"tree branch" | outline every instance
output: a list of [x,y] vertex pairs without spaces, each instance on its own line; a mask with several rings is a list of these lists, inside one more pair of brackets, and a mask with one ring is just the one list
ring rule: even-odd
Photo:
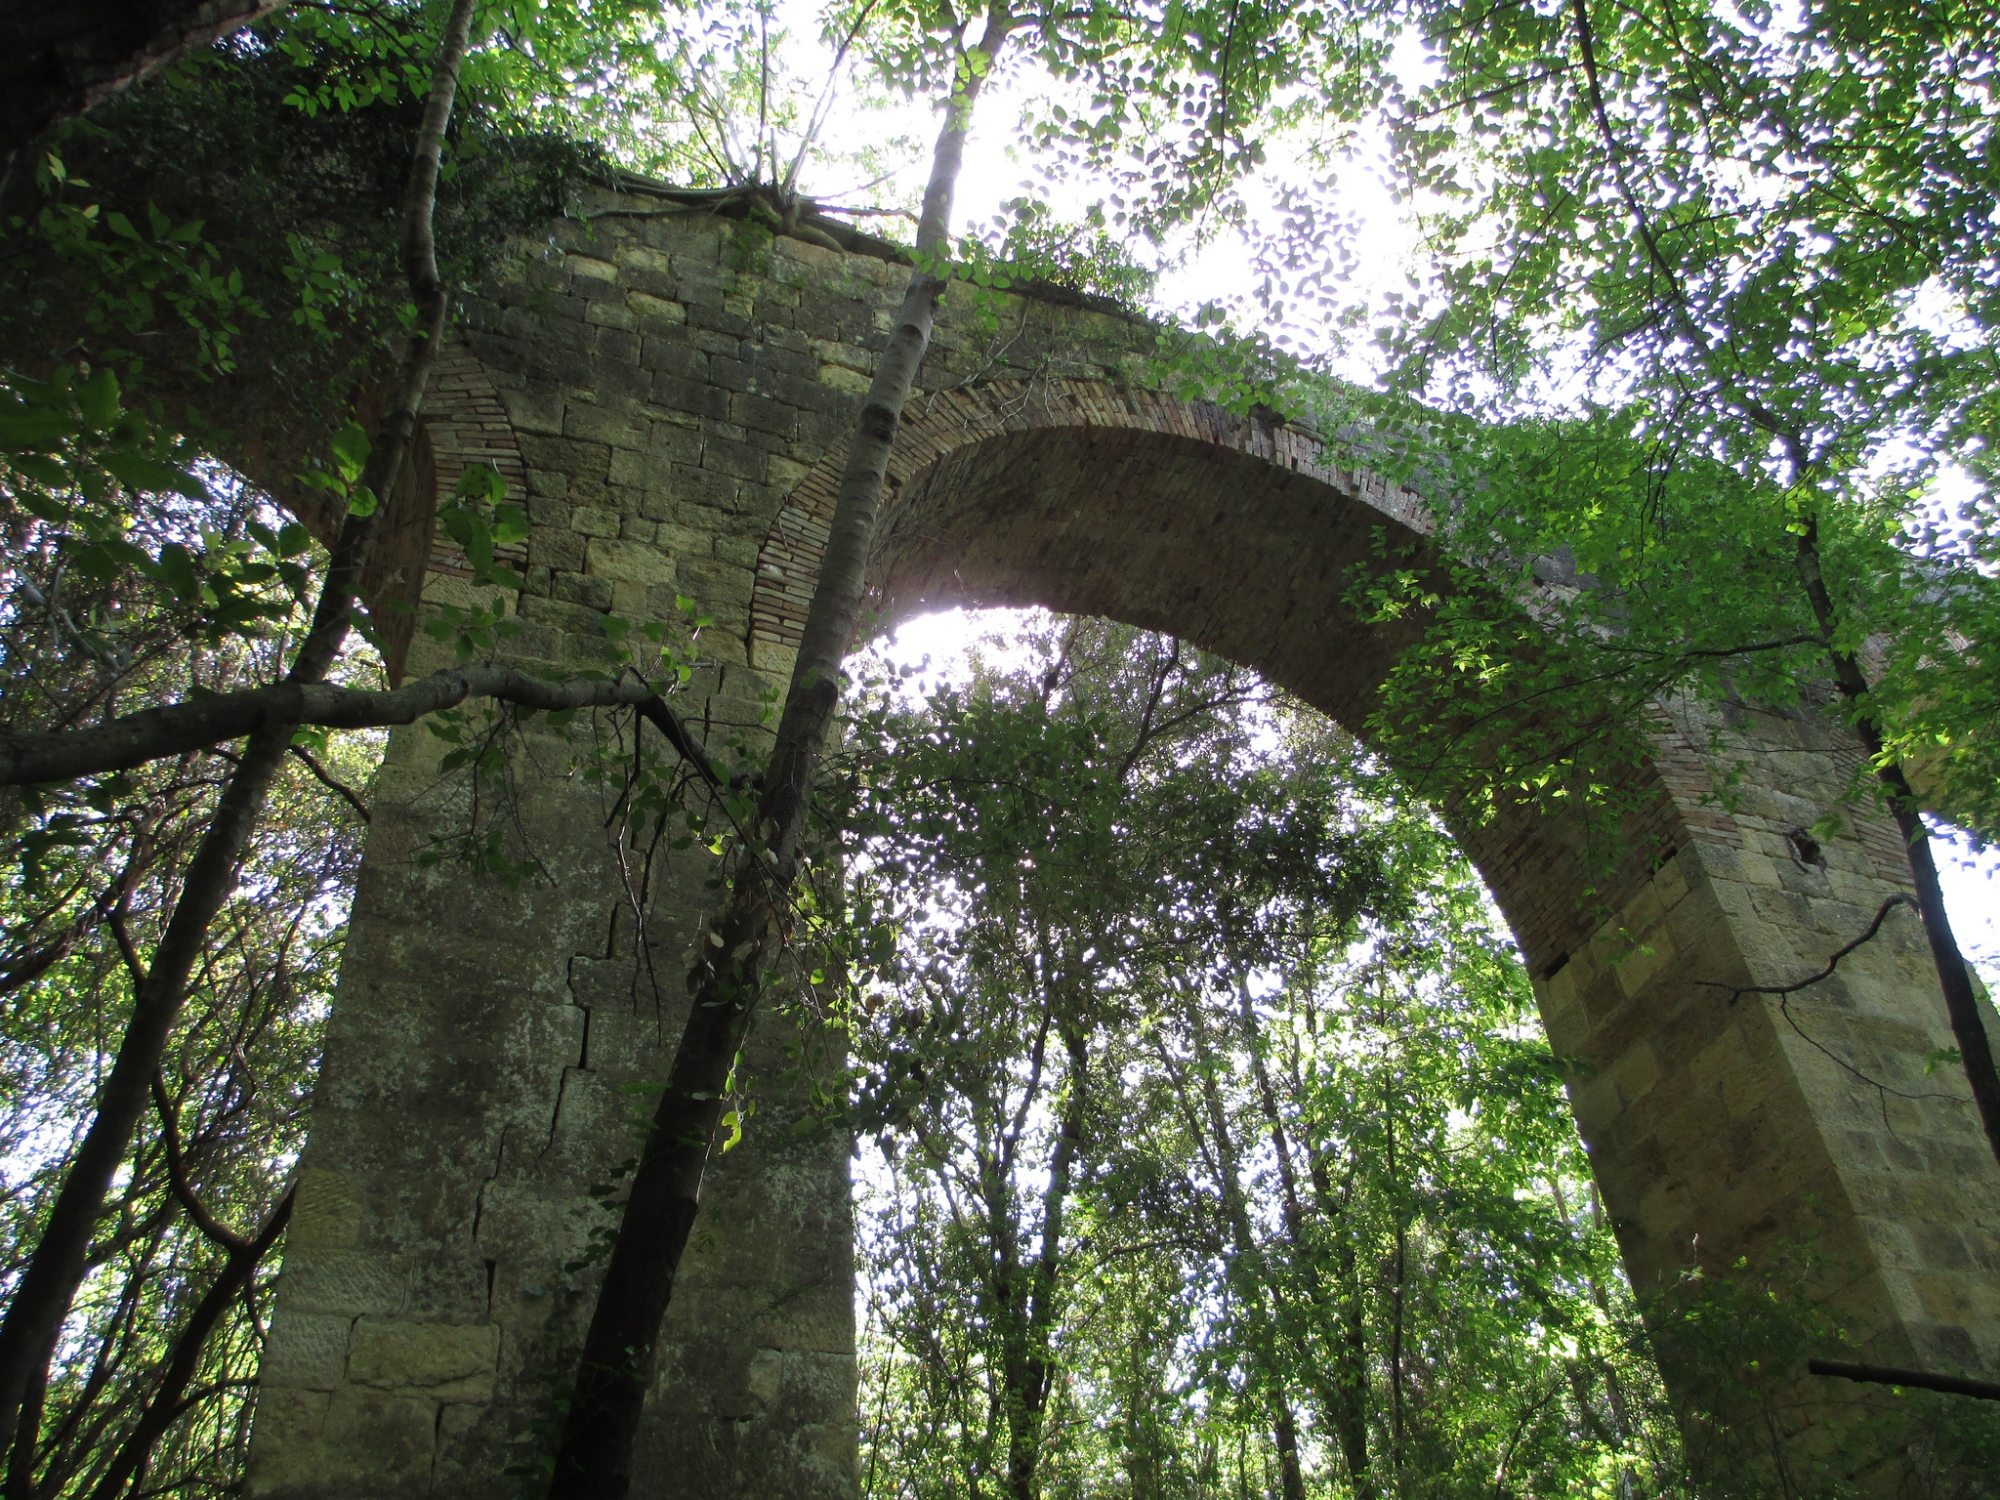
[[161,1124],[161,1141],[170,1190],[197,1229],[206,1237],[232,1255],[243,1250],[253,1242],[234,1232],[217,1220],[200,1199],[187,1176],[177,1120],[177,1109],[167,1094],[161,1074],[156,1070],[151,1081],[151,1089]]
[[305,765],[312,776],[324,786],[346,801],[364,824],[372,821],[370,810],[354,790],[335,777],[302,745],[294,744],[290,747],[291,755]]
[[240,1241],[229,1251],[222,1271],[193,1311],[175,1343],[169,1363],[151,1402],[92,1494],[92,1500],[118,1500],[174,1420],[205,1392],[196,1392],[184,1401],[182,1396],[196,1372],[207,1340],[231,1303],[245,1292],[257,1267],[285,1229],[294,1205],[295,1189],[286,1191],[254,1238]]
[[1809,1373],[1821,1376],[1844,1378],[1864,1383],[1875,1383],[1933,1390],[2000,1402],[2000,1383],[1943,1374],[1812,1358],[1808,1362]]
[[213,747],[273,725],[296,724],[348,729],[410,724],[418,718],[481,697],[547,712],[610,706],[634,706],[715,787],[729,782],[696,738],[651,686],[639,680],[549,682],[513,666],[452,668],[392,690],[375,691],[292,681],[145,710],[92,728],[31,735],[0,735],[0,786],[43,783],[132,768],[152,760]]

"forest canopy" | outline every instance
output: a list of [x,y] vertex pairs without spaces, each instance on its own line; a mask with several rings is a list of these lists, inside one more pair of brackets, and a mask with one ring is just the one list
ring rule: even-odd
[[[760,1004],[836,1037],[801,1087],[862,1146],[862,1486],[870,1496],[1842,1495],[1856,1460],[1789,1417],[1799,1361],[1844,1337],[1813,1301],[1814,1249],[1646,1303],[1625,1280],[1518,950],[1432,806],[1450,788],[1461,824],[1525,803],[1605,821],[1660,703],[1832,713],[1861,747],[1843,805],[1801,836],[1830,840],[1873,809],[1893,816],[1956,1045],[1929,1058],[2000,1148],[2000,1075],[1938,872],[1950,841],[2000,835],[2000,513],[1994,498],[1995,17],[1980,7],[1388,0],[1347,3],[660,5],[629,0],[430,0],[159,7],[144,35],[107,7],[6,4],[0,19],[14,72],[0,201],[0,927],[0,1437],[8,1498],[240,1493],[274,1281],[386,729],[423,719],[475,800],[513,785],[524,724],[561,737],[564,777],[616,792],[618,826],[705,861],[714,903],[691,962],[689,1022],[618,1186],[593,1327],[523,1483],[555,1495],[618,1494],[707,1163],[761,1125],[733,1090]],[[524,673],[508,656],[530,498],[475,464],[436,514],[476,602],[425,607],[385,552],[384,521],[422,482],[423,408],[446,332],[492,279],[546,251],[551,226],[635,176],[686,212],[894,263],[909,285],[872,361],[799,666],[764,735],[727,742],[689,709],[711,622],[693,596],[659,619],[595,606],[603,654],[562,674]],[[1388,575],[1358,607],[1424,623],[1368,723],[1335,727],[1233,664],[1121,624],[1037,617],[1002,652],[924,690],[862,657],[865,572],[898,421],[924,366],[938,306],[1031,284],[1147,320],[1153,382],[1251,421],[1300,423],[1337,455],[1424,495],[1447,567]],[[1975,1404],[1909,1395],[1896,1439],[1934,1496],[1980,1495],[2000,1438]],[[422,856],[461,882],[541,879],[496,819]],[[1720,730],[1697,749],[1727,797],[1735,748]],[[404,682],[413,639],[453,664]]]

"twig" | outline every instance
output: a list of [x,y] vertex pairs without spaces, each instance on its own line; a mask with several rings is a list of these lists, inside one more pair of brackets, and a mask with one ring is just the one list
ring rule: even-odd
[[1731,1004],[1746,994],[1763,994],[1787,996],[1809,987],[1833,975],[1841,961],[1876,937],[1891,911],[1900,905],[1916,910],[1914,900],[1905,893],[1898,893],[1885,900],[1868,928],[1858,937],[1835,952],[1823,969],[1804,979],[1785,986],[1727,986],[1714,981],[1701,981],[1708,986],[1731,989]]
[[295,744],[290,747],[290,753],[307,767],[315,779],[340,796],[349,804],[364,824],[371,822],[371,815],[368,807],[352,789],[332,775],[304,746]]
[[[1893,1088],[1859,1069],[1804,1031],[1789,1011],[1789,996],[1832,976],[1842,960],[1875,938],[1892,910],[1902,905],[1916,911],[1916,903],[1908,894],[1899,893],[1886,899],[1864,933],[1835,952],[1822,970],[1802,980],[1783,986],[1728,986],[1716,981],[1697,981],[1702,985],[1731,991],[1729,1003],[1733,1005],[1746,994],[1764,994],[1778,997],[1782,1015],[1795,1034],[1856,1078],[1884,1095],[1892,1095],[1909,1100],[1938,1099],[1964,1102],[1954,1095],[1931,1092],[1913,1093]],[[1885,1098],[1883,1103],[1884,1123],[1888,1128]]]
[[252,1241],[223,1225],[200,1200],[186,1174],[186,1165],[181,1146],[175,1106],[168,1096],[161,1075],[156,1070],[150,1083],[161,1124],[161,1141],[170,1189],[198,1230],[206,1237],[233,1255],[248,1249]]

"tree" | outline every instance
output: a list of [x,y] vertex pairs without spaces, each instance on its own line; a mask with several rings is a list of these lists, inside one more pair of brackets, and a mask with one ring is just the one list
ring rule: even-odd
[[[1519,722],[1531,702],[1644,704],[1671,691],[1789,706],[1827,680],[1870,757],[1869,776],[1908,844],[1911,881],[1976,1108],[2000,1156],[2000,1072],[1945,911],[1914,776],[1973,827],[1993,827],[1992,655],[1996,614],[1990,498],[1981,493],[1955,529],[1936,516],[1928,487],[1954,459],[1983,476],[1992,439],[1991,167],[1980,149],[1995,103],[1979,64],[1993,40],[1985,13],[1824,5],[1784,14],[1662,2],[1613,9],[1577,0],[1540,10],[1482,4],[1362,10],[1425,41],[1436,75],[1412,90],[1384,83],[1393,174],[1417,207],[1436,282],[1391,305],[1382,330],[1396,395],[1421,394],[1444,411],[1361,402],[1432,485],[1458,555],[1518,581],[1534,623],[1447,611],[1429,652],[1413,653],[1389,732],[1404,731],[1418,760],[1448,755],[1433,706],[1442,692]],[[1523,743],[1499,779],[1550,780],[1527,761],[1590,729],[1580,706],[1562,729]],[[1446,666],[1456,631],[1459,661],[1509,659],[1484,678]],[[1498,429],[1488,421],[1497,394],[1519,421]]]
[[[867,1494],[956,1500],[1003,1487],[1021,1437],[1010,1379],[1025,1324],[1009,1316],[1010,1253],[1044,1248],[1052,1161],[1074,1130],[1047,1323],[1032,1345],[1048,1362],[1032,1474],[1042,1493],[1412,1495],[1835,1496],[1893,1446],[1910,1481],[1969,1498],[1987,1487],[1995,1429],[1936,1401],[1906,1406],[1895,1438],[1795,1430],[1788,1384],[1802,1354],[1838,1336],[1799,1263],[1712,1281],[1692,1276],[1637,1316],[1518,954],[1471,872],[1422,804],[1336,730],[1231,668],[1115,626],[1067,622],[1023,631],[1019,665],[860,715],[842,769],[853,794],[855,920],[876,935],[846,984],[859,1069],[869,1324],[863,1347]],[[1089,1086],[1076,1092],[1056,1039],[1081,1011],[1076,995],[1043,987],[1042,972],[1088,974]],[[1146,722],[1166,726],[1126,776],[1127,750]]]
[[[1425,814],[1392,796],[1351,747],[1236,669],[1119,627],[1077,622],[1030,637],[1027,662],[898,709],[885,703],[861,717],[853,743],[856,919],[891,935],[894,959],[850,976],[864,1125],[883,1163],[864,1177],[883,1237],[871,1245],[870,1494],[972,1495],[1025,1469],[1044,1493],[1127,1483],[1135,1496],[1204,1495],[1235,1487],[1217,1468],[1257,1456],[1258,1486],[1281,1494],[1410,1492],[1504,1475],[1525,1493],[1568,1494],[1610,1455],[1670,1442],[1643,1354],[1633,1361],[1588,1288],[1621,1287],[1604,1227],[1559,1216],[1563,1195],[1588,1193],[1552,1058],[1527,1029],[1526,979],[1473,883]],[[1015,1275],[1048,1266],[1034,1427],[1015,1421],[1024,1321],[1007,1300]],[[1532,1325],[1601,1330],[1587,1357],[1564,1364]],[[1090,1087],[1064,1046],[1080,1014],[1088,1016]],[[1043,974],[1085,977],[1083,995],[1045,987]],[[1049,1201],[1060,1181],[1064,1216],[1051,1245]]]
[[1161,942],[1143,915],[1180,898],[1175,866],[1186,864],[1185,829],[1160,837],[1155,826],[1208,768],[1182,773],[1173,763],[1246,696],[1240,671],[1120,629],[1076,623],[1068,628],[1038,684],[988,680],[963,699],[950,693],[907,715],[879,699],[860,718],[844,754],[853,801],[844,819],[866,835],[849,857],[867,924],[902,936],[900,960],[879,977],[895,994],[870,998],[861,1033],[870,1074],[861,1115],[888,1140],[911,1135],[909,1171],[941,1182],[939,1242],[926,1243],[914,1225],[909,1253],[937,1255],[979,1288],[964,1346],[981,1371],[963,1393],[934,1389],[947,1408],[984,1397],[988,1428],[968,1483],[991,1482],[1018,1500],[1040,1493],[1045,1433],[1060,1411],[1064,1358],[1058,1343],[1079,1243],[1071,1220],[1115,1151],[1118,1080],[1130,1072],[1136,977]]
[[[281,771],[233,892],[209,931],[188,1003],[170,1032],[133,1147],[93,1235],[85,1276],[66,1318],[63,1349],[9,1459],[9,1494],[119,1494],[136,1471],[155,1489],[225,1487],[239,1476],[273,1267],[267,1252],[286,1221],[285,1163],[297,1152],[343,930],[337,915],[357,864],[364,808],[349,788],[365,777],[374,747],[362,740],[294,750]],[[49,794],[40,806],[8,804],[4,974],[0,1045],[9,1161],[0,1255],[11,1280],[28,1260],[96,1102],[97,1089],[194,848],[232,766],[210,753],[150,766],[113,784]],[[127,654],[126,694],[220,687],[267,672],[275,643],[183,653],[174,612],[61,573],[61,553],[32,545],[33,518],[15,516],[8,550],[16,603],[2,631],[10,706],[90,704],[101,689],[102,664],[78,646],[77,634],[123,603],[118,649]],[[237,491],[185,506],[183,524],[227,537],[267,512],[255,494]],[[58,607],[23,607],[24,583]]]

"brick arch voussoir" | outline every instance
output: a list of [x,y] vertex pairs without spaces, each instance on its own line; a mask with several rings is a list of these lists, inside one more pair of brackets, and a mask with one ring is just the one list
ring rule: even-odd
[[[518,504],[527,493],[527,474],[518,439],[494,384],[481,362],[461,338],[451,337],[441,349],[424,398],[410,482],[400,485],[383,517],[364,590],[374,613],[386,667],[392,680],[402,679],[423,603],[438,594],[441,580],[468,579],[471,571],[462,551],[436,527],[437,511],[473,464],[488,466],[501,476],[509,499]],[[526,563],[526,546],[497,547],[496,558],[519,571]]]
[[[911,540],[947,490],[982,487],[977,473],[1065,442],[1135,453],[1126,494],[1101,496],[1106,507],[1191,505],[1209,487],[1280,485],[1333,501],[1357,528],[1382,530],[1420,549],[1434,528],[1418,494],[1334,461],[1316,435],[1298,426],[1237,418],[1211,404],[1088,381],[992,382],[951,390],[913,404],[896,440],[872,573],[878,603],[892,616],[931,603],[1006,602],[1009,592],[914,582],[902,571]],[[1705,805],[1706,767],[1667,741],[1650,764],[1633,768],[1638,810],[1626,832],[1634,853],[1617,877],[1590,893],[1584,880],[1550,879],[1551,869],[1582,869],[1573,828],[1526,816],[1461,831],[1461,839],[1489,882],[1537,973],[1558,969],[1630,892],[1644,886],[1659,863],[1694,837],[1732,838],[1728,817]],[[786,669],[795,653],[828,536],[846,450],[843,444],[826,455],[790,494],[767,533],[758,562],[748,642],[752,663],[767,671]],[[1171,599],[1150,607],[1105,607],[1106,600],[1075,599],[1071,605],[1200,638]],[[1268,672],[1274,657],[1251,643],[1201,640]],[[1327,629],[1324,620],[1300,620],[1298,634]],[[1160,443],[1132,442],[1140,434],[1155,435]],[[1339,708],[1306,692],[1331,713]],[[915,548],[937,550],[935,537]]]
[[[1302,428],[1236,417],[1215,405],[1091,380],[999,381],[955,388],[912,402],[900,427],[889,467],[883,530],[893,521],[897,498],[952,453],[998,435],[1078,427],[1155,433],[1206,443],[1315,477],[1376,507],[1386,518],[1423,533],[1430,528],[1417,494],[1328,461],[1319,439]],[[830,449],[791,493],[773,521],[759,554],[751,605],[748,644],[751,663],[767,670],[783,667],[796,650],[828,537],[848,447],[844,441]]]

